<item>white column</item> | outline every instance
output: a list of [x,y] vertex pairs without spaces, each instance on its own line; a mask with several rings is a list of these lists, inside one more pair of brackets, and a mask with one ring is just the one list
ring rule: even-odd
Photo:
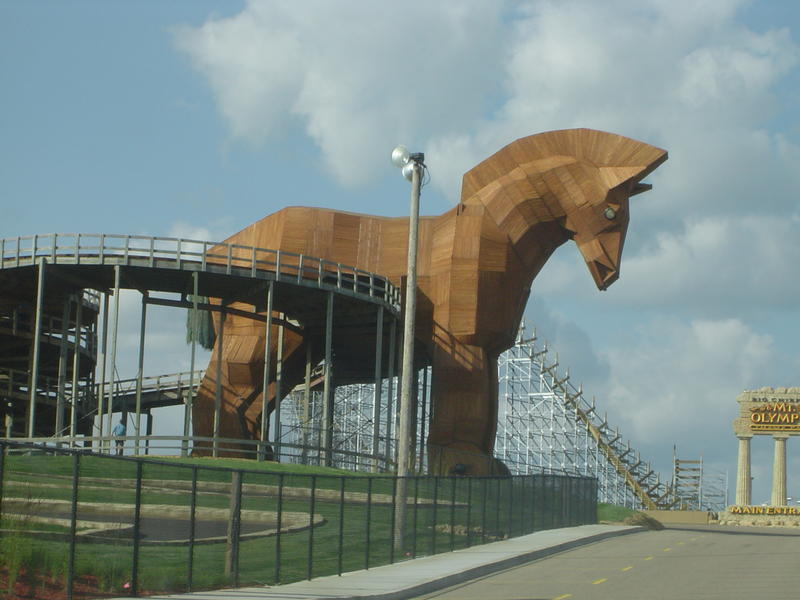
[[771,506],[787,506],[786,475],[786,440],[788,436],[785,434],[777,434],[773,436],[774,442],[773,482],[772,487]]
[[735,504],[739,506],[751,505],[751,496],[750,441],[753,435],[741,435],[737,436],[739,441],[738,460],[736,498]]

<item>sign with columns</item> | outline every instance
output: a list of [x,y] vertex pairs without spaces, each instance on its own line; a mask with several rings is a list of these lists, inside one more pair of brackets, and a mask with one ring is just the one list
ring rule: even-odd
[[770,506],[777,507],[787,506],[786,485],[786,441],[789,436],[800,435],[800,388],[764,388],[753,391],[745,391],[736,398],[739,405],[739,417],[733,421],[733,429],[739,441],[736,498],[735,506],[746,507],[751,505],[750,441],[754,435],[771,435],[774,440],[773,480]]

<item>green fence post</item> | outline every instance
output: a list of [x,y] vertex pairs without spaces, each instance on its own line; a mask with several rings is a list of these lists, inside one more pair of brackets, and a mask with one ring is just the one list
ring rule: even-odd
[[481,520],[481,544],[486,544],[486,520],[487,500],[487,496],[488,478],[481,478],[482,486]]
[[136,477],[135,500],[134,513],[133,536],[133,553],[132,562],[131,585],[130,590],[131,596],[138,596],[138,575],[139,565],[141,505],[143,463],[139,460],[136,461]]
[[[70,516],[70,523],[69,544],[66,589],[67,600],[72,600],[73,596],[75,561],[76,531],[78,504],[78,495],[80,468],[80,454],[76,452],[72,456],[72,492]],[[3,472],[0,466],[0,479],[1,481]],[[3,458],[0,454],[0,465],[2,465]]]
[[311,478],[312,481],[310,499],[309,530],[307,554],[307,579],[310,580],[313,576],[313,549],[314,527],[314,517],[316,494],[316,475],[312,475]]
[[456,477],[451,477],[451,496],[450,519],[450,537],[449,544],[451,552],[455,549],[455,513],[456,491]]
[[414,510],[412,520],[413,531],[412,536],[412,557],[416,559],[417,549],[417,539],[418,517],[418,500],[419,476],[414,476]]
[[[391,510],[390,533],[390,564],[394,564],[395,554],[394,556],[395,540],[395,531],[394,527],[396,512],[397,488],[397,476],[392,477],[392,493]],[[414,542],[416,545],[416,537]],[[415,530],[415,536],[416,534],[416,528]]]
[[496,508],[495,515],[495,537],[499,539],[499,535],[501,532],[500,524],[501,512],[501,504],[500,500],[501,496],[501,482],[500,478],[496,478],[496,487],[495,504]]
[[346,479],[344,476],[340,476],[339,513],[338,546],[338,554],[337,565],[338,575],[341,576],[343,571],[343,556],[344,550],[343,546],[344,532],[345,499]]
[[370,538],[371,516],[372,488],[373,478],[368,476],[367,481],[367,505],[366,510],[365,543],[365,558],[364,565],[365,571],[369,569]]
[[281,568],[281,558],[282,520],[283,502],[284,480],[284,474],[280,473],[278,476],[278,490],[276,522],[275,549],[275,563],[274,576],[276,585],[280,584]]
[[467,503],[466,526],[466,543],[467,547],[471,547],[471,516],[472,494],[472,482],[473,478],[469,477],[467,480]]
[[509,495],[508,514],[508,531],[506,537],[510,539],[512,537],[513,529],[513,507],[514,477],[512,476],[508,478],[509,484],[508,497]]
[[431,549],[430,554],[432,555],[436,554],[436,537],[438,498],[438,493],[439,477],[435,475],[434,480],[433,502],[432,513],[432,520],[431,543]]
[[7,445],[2,441],[0,441],[0,521],[2,518],[3,486],[4,481],[5,465],[5,458],[7,450]]
[[197,497],[198,467],[192,466],[192,477],[190,503],[190,523],[189,534],[188,557],[187,572],[188,570],[187,583],[187,591],[191,591],[193,586],[193,572],[194,550],[196,530],[196,509]]
[[231,485],[229,505],[229,517],[227,537],[227,544],[225,562],[225,574],[231,578],[233,587],[238,587],[239,581],[238,565],[239,561],[239,538],[241,522],[242,471],[233,471],[231,474]]

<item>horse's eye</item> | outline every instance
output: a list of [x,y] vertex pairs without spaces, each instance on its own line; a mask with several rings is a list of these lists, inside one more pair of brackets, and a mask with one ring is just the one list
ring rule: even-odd
[[604,211],[603,213],[606,219],[611,220],[613,220],[616,216],[616,211],[611,207],[607,207]]

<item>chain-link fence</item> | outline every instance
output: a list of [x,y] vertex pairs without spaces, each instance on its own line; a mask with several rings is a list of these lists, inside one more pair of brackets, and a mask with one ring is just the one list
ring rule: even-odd
[[245,585],[272,585],[372,567],[523,535],[534,531],[596,522],[596,479],[549,474],[506,477],[415,476],[407,478],[406,519],[401,541],[395,532],[398,478],[386,475],[336,474],[332,469],[237,460],[222,461],[226,467],[206,465],[207,459],[143,459],[111,456],[0,440],[0,590],[12,597],[40,590],[60,591],[70,598],[176,592]]

